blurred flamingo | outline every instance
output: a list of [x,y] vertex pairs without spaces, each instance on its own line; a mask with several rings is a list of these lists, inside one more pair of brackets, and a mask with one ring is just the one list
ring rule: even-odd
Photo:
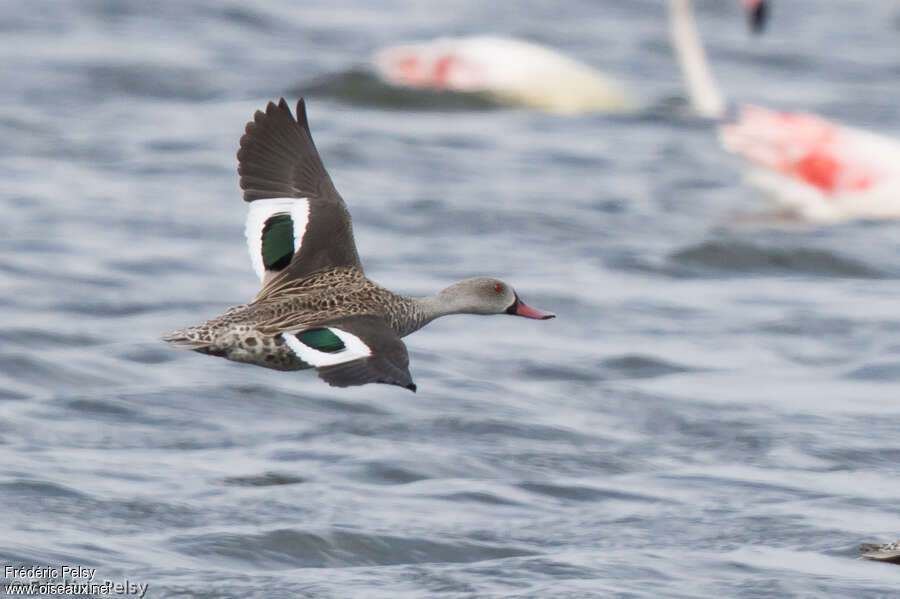
[[[468,37],[443,37],[428,41],[388,46],[376,52],[372,60],[375,70],[384,81],[399,87],[485,93],[504,103],[526,105],[554,112],[569,114],[590,111],[614,112],[632,110],[636,106],[612,79],[586,64],[547,47],[521,40],[498,36],[472,36]],[[724,105],[711,77],[692,20],[690,3],[668,0],[675,45],[679,55],[689,62],[683,66],[689,80],[689,89],[698,91],[691,99],[699,113],[706,116],[717,116],[724,111]],[[765,15],[765,5],[760,2],[749,2],[748,7],[755,23],[761,23]]]
[[471,37],[444,37],[429,41],[389,46],[375,53],[373,61],[376,70],[383,79],[394,86],[463,92],[485,93],[504,103],[530,106],[553,112],[568,114],[590,111],[619,112],[631,110],[634,106],[625,93],[608,77],[586,64],[564,55],[553,49],[529,42],[500,36],[475,36]]
[[[729,115],[726,103],[713,77],[696,27],[692,0],[667,0],[672,40],[685,79],[691,107],[698,116],[718,121],[720,139],[725,149],[748,160],[747,181],[802,218],[820,221],[836,221],[853,218],[900,218],[900,142],[889,137],[839,124],[805,112],[781,112],[745,104]],[[614,82],[591,67],[551,49],[532,43],[503,37],[485,36],[450,38],[387,47],[374,54],[375,71],[390,84],[407,87],[487,93],[505,102],[528,105],[559,113],[591,111],[625,111],[634,107]],[[761,30],[767,15],[766,0],[742,0],[754,29]]]
[[[752,105],[740,106],[730,119],[726,113],[726,104],[711,75],[694,20],[692,0],[670,0],[672,35],[687,86],[692,108],[698,115],[719,120],[719,137],[725,149],[744,158],[750,165],[746,175],[748,182],[761,190],[782,206],[802,218],[818,221],[837,221],[855,218],[900,218],[900,142],[889,137],[832,122],[813,114],[802,112],[780,112]],[[756,30],[761,28],[766,14],[765,0],[743,0]]]

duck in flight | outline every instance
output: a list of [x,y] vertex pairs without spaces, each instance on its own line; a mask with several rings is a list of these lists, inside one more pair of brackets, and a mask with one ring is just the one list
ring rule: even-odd
[[240,141],[238,172],[244,200],[250,204],[245,231],[253,266],[263,286],[251,303],[230,308],[225,313],[202,324],[181,329],[162,338],[172,346],[279,370],[316,369],[319,376],[332,386],[345,387],[375,382],[393,384],[415,391],[403,338],[436,318],[451,314],[509,314],[535,319],[551,319],[555,315],[525,305],[511,286],[501,280],[481,277],[462,280],[433,295],[416,299],[393,293],[369,280],[363,272],[353,237],[350,214],[325,169],[310,134],[303,98],[298,101],[295,119],[284,99],[255,114]]

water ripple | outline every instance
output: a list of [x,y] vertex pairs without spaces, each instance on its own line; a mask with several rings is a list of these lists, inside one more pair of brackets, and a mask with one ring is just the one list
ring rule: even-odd
[[258,534],[220,533],[174,538],[170,541],[176,549],[186,555],[219,561],[226,560],[237,567],[296,568],[321,568],[432,563],[469,563],[510,557],[532,555],[534,551],[513,547],[503,547],[463,541],[443,542],[425,539],[361,533],[335,529],[315,533],[290,529],[280,529]]

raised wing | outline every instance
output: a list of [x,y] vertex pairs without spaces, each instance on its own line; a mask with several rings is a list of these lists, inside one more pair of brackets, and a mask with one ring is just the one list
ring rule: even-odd
[[263,296],[274,282],[298,278],[323,269],[340,266],[361,267],[353,237],[350,214],[325,169],[310,134],[303,99],[298,100],[296,121],[283,97],[277,104],[270,102],[264,112],[256,111],[253,121],[247,124],[237,155],[241,187],[244,191],[244,200],[251,203],[245,230],[252,263],[263,284],[259,296]]
[[415,391],[416,387],[408,369],[409,360],[405,345],[384,320],[373,316],[357,316],[342,319],[332,323],[299,331],[283,332],[283,336],[288,346],[300,359],[316,368],[319,376],[332,386],[341,387],[360,385],[373,382],[393,384]]

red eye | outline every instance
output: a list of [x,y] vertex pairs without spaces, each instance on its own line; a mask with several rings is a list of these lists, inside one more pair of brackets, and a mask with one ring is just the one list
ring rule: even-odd
[[503,291],[503,286],[499,283],[498,283],[494,285],[494,291],[499,294],[500,293]]

